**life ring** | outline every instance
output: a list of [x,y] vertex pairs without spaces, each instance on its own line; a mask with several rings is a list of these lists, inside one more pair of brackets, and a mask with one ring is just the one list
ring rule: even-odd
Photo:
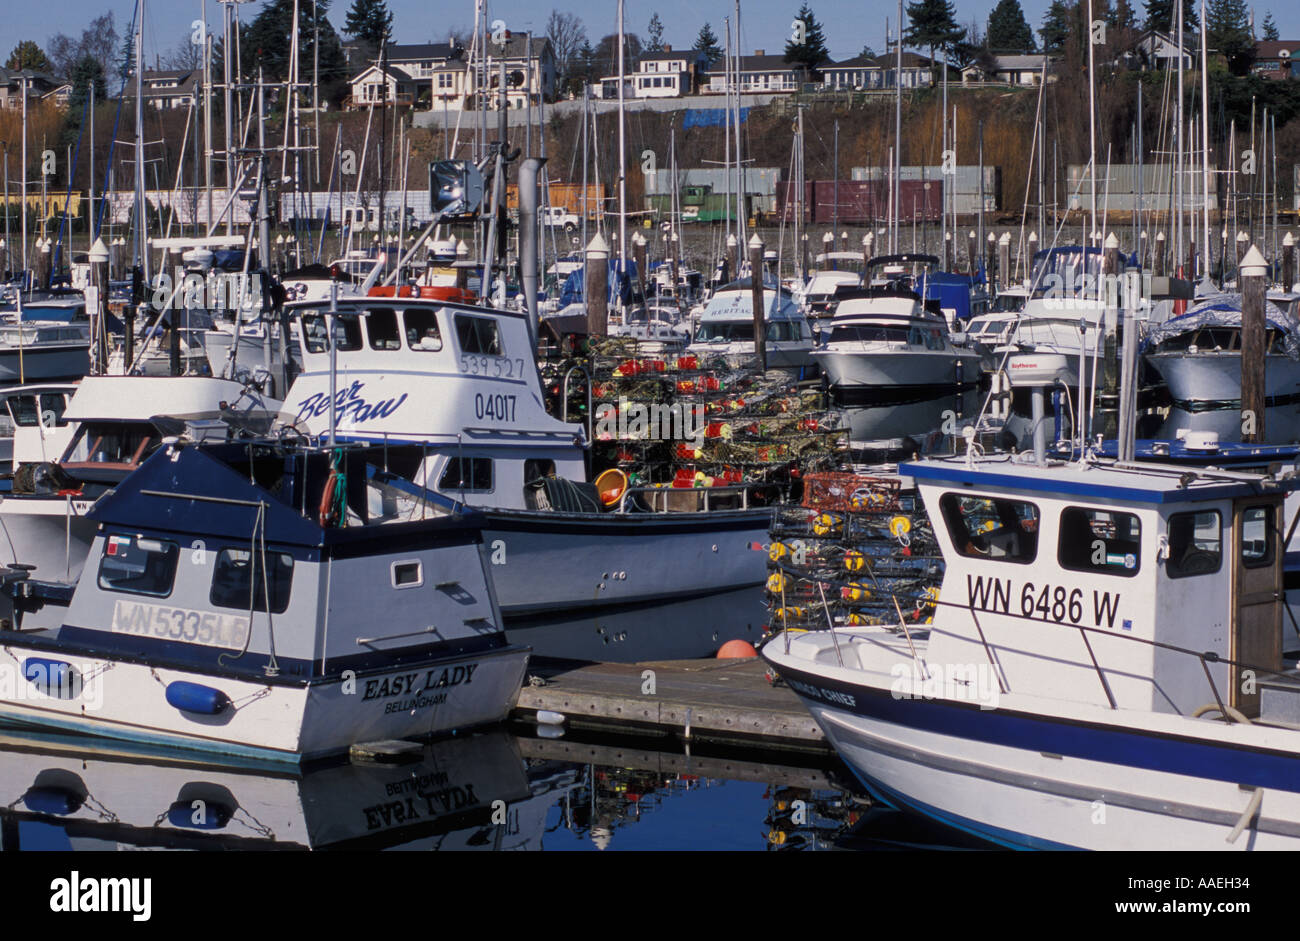
[[337,525],[340,514],[334,507],[334,493],[337,482],[341,476],[337,471],[331,470],[323,488],[318,508],[318,523],[323,528],[330,528]]

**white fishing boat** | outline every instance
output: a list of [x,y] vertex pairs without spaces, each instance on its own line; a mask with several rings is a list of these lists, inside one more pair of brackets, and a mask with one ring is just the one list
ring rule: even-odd
[[[694,338],[686,350],[701,357],[722,357],[731,365],[751,361],[755,355],[755,331],[753,313],[753,287],[750,278],[743,278],[720,287],[708,301],[700,315]],[[814,344],[811,326],[788,292],[774,284],[764,284],[763,293],[766,355],[768,368],[789,371],[800,377],[813,375],[815,363],[812,354]]]
[[[0,687],[0,717],[13,722],[159,746],[294,763],[345,750],[354,743],[436,735],[500,721],[513,708],[529,652],[505,641],[478,517],[391,474],[387,467],[419,458],[419,448],[299,447],[272,442],[195,445],[172,439],[96,504],[87,515],[97,528],[88,563],[96,575],[65,583],[32,580],[24,569],[8,569],[3,578],[11,604],[0,638],[14,662],[15,680]],[[54,627],[34,628],[25,621],[28,610],[61,609],[62,617]]]
[[[1219,294],[1201,300],[1184,313],[1155,327],[1147,336],[1147,359],[1162,376],[1176,405],[1189,412],[1226,411],[1239,418],[1242,382],[1242,300],[1240,294]],[[1265,425],[1272,441],[1290,441],[1300,432],[1294,417],[1300,398],[1300,319],[1271,302],[1265,302],[1266,332],[1265,343],[1264,392],[1267,411]]]
[[[0,523],[7,538],[0,540],[0,564],[29,566],[34,578],[77,580],[97,531],[88,511],[103,494],[120,483],[172,435],[184,434],[196,439],[242,432],[265,432],[281,405],[245,384],[211,377],[88,376],[78,385],[58,420],[64,423],[59,435],[69,440],[56,452],[51,441],[47,441],[44,462],[27,461],[15,476],[13,489],[0,503]],[[53,612],[33,613],[34,623]]]
[[761,651],[815,716],[835,749],[872,791],[890,803],[1009,846],[1108,849],[1295,849],[1300,843],[1300,673],[1283,631],[1282,506],[1295,478],[1091,459],[1073,464],[997,457],[918,461],[899,468],[918,485],[947,566],[931,624],[848,627],[776,636]]
[[904,285],[897,284],[864,289],[841,298],[823,346],[812,352],[828,381],[833,401],[838,405],[857,405],[884,394],[914,399],[918,393],[956,390],[976,384],[980,380],[982,357],[978,351],[954,346],[949,337],[947,324],[943,317],[925,308],[919,296]]
[[[616,489],[601,496],[587,480],[586,455],[590,429],[557,420],[546,411],[526,313],[421,298],[340,298],[333,314],[328,305],[290,304],[289,313],[301,326],[303,368],[284,404],[284,422],[312,436],[327,432],[333,402],[338,435],[345,440],[420,444],[419,459],[401,471],[410,481],[486,513],[485,539],[492,553],[497,594],[513,636],[532,645],[539,655],[554,655],[559,648],[530,642],[527,619],[681,599],[762,584],[765,556],[751,547],[763,543],[770,510],[751,502],[762,496],[740,487],[685,491]],[[597,630],[572,632],[562,655],[608,661],[708,655],[729,638],[697,625],[674,622],[612,642]]]
[[75,384],[50,383],[10,387],[0,391],[0,476],[11,475],[24,465],[32,465],[54,460],[62,455],[76,428],[65,417],[68,401],[77,388]]

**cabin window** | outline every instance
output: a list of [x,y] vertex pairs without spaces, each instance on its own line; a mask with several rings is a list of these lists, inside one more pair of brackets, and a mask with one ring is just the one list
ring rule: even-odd
[[396,312],[390,308],[371,309],[367,315],[366,325],[370,347],[377,350],[400,350],[401,344]]
[[907,343],[909,338],[909,330],[906,326],[868,325],[835,326],[831,332],[829,342],[886,342]]
[[1275,515],[1273,506],[1266,505],[1246,508],[1241,515],[1241,562],[1248,568],[1256,568],[1272,565],[1274,558],[1275,529],[1274,524]]
[[455,316],[455,324],[460,350],[464,354],[502,355],[497,321],[490,318],[459,315]]
[[492,462],[491,458],[475,457],[451,457],[440,478],[438,489],[444,492],[467,491],[489,491],[493,490],[492,471]]
[[418,587],[423,584],[421,561],[416,560],[393,562],[390,571],[392,587],[397,588],[407,588]]
[[62,462],[66,464],[82,464],[86,463],[128,465],[137,463],[157,446],[158,440],[156,428],[148,424],[105,423],[101,425],[85,424],[79,429],[72,443],[64,454]]
[[171,594],[179,557],[179,546],[173,542],[136,536],[110,534],[106,538],[104,552],[99,568],[98,581],[100,587],[108,590],[164,597]]
[[8,401],[9,409],[15,424],[25,427],[34,427],[39,424],[45,427],[63,426],[62,416],[66,406],[66,397],[62,394],[44,393],[39,395],[28,394],[11,397]]
[[1169,555],[1166,564],[1166,574],[1172,579],[1217,573],[1221,568],[1222,551],[1221,514],[1213,510],[1172,514],[1169,519],[1168,528]]
[[403,314],[408,348],[413,350],[430,351],[438,351],[443,348],[435,311],[409,307]]
[[[334,335],[337,349],[343,353],[361,349],[361,329],[358,316],[354,314],[340,314],[335,317]],[[326,315],[321,314],[306,314],[302,319],[304,341],[308,352],[313,353],[326,352],[328,347],[327,340],[328,332]]]
[[556,476],[556,466],[554,460],[546,459],[529,459],[524,461],[524,482],[528,483],[542,478]]
[[1034,504],[1001,498],[978,497],[949,492],[941,498],[940,508],[953,543],[959,553],[968,557],[1030,564],[1036,557],[1039,527],[1039,510]]
[[261,554],[244,549],[229,548],[218,551],[209,599],[214,606],[243,610],[267,611],[267,590],[269,586],[272,613],[281,614],[288,608],[294,562],[292,556],[285,553],[270,552],[265,554],[268,571],[264,574],[259,563]]
[[1078,507],[1068,507],[1062,511],[1058,549],[1058,560],[1063,568],[1076,571],[1095,572],[1131,577],[1137,574],[1140,568],[1141,526],[1136,514]]

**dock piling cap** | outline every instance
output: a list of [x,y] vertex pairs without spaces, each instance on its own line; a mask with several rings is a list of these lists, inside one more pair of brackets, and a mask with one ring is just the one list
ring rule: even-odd
[[1267,272],[1267,262],[1256,246],[1252,244],[1247,251],[1240,264],[1240,274],[1244,277],[1264,277]]
[[590,257],[600,258],[603,257],[607,258],[609,254],[609,245],[602,235],[598,232],[588,245],[585,253]]

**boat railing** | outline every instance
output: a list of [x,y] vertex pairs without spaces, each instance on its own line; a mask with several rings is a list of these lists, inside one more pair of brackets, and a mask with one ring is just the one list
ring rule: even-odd
[[[996,611],[997,616],[1078,631],[1087,651],[1091,664],[1111,710],[1118,710],[1118,705],[1103,668],[1097,659],[1088,635],[1097,634],[1196,658],[1202,667],[1213,701],[1194,710],[1191,717],[1197,718],[1209,711],[1216,711],[1221,715],[1239,722],[1299,730],[1300,725],[1274,719],[1248,718],[1224,701],[1210,671],[1210,664],[1223,664],[1241,671],[1252,671],[1257,681],[1265,675],[1294,683],[1300,678],[1295,671],[1280,670],[1218,654],[1213,651],[1200,651],[1178,645],[1081,624],[1072,624],[1010,612]],[[927,595],[904,598],[921,604],[965,610],[970,614],[1001,694],[1012,692],[985,634],[974,604],[949,601]],[[835,625],[831,618],[831,610],[825,599],[825,588],[856,588],[855,583],[829,577],[817,577],[815,581],[826,614],[827,626],[839,665],[844,666],[837,630],[859,634],[863,627],[856,625]],[[929,679],[929,669],[917,651],[896,593],[880,588],[868,559],[866,569],[878,591],[889,596],[898,615],[898,628],[906,637],[913,661],[924,679]],[[790,579],[807,580],[807,573],[775,561],[775,568]],[[790,628],[782,623],[787,653],[790,645]],[[784,580],[781,589],[783,623],[786,609]]]

